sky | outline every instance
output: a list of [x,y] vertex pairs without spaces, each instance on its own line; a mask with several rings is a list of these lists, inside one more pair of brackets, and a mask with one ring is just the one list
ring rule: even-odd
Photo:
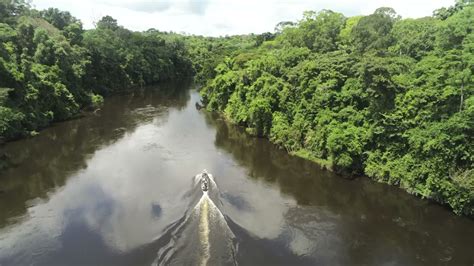
[[218,36],[253,33],[272,32],[277,23],[283,21],[296,21],[301,19],[303,12],[307,10],[318,11],[322,9],[328,9],[342,13],[347,16],[371,14],[376,8],[386,6],[394,8],[396,12],[404,18],[416,18],[431,15],[433,10],[442,7],[447,7],[454,4],[454,0],[134,0],[33,0],[31,4],[39,10],[53,7],[67,11],[82,21],[86,29],[93,28],[95,22],[105,15],[109,15],[117,19],[119,24],[131,30],[142,31],[153,28],[163,31],[171,31],[183,33],[212,36]]

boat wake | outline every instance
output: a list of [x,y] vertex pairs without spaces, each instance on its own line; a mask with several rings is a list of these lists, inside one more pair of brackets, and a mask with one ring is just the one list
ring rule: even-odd
[[212,175],[205,171],[195,176],[191,190],[186,195],[187,199],[191,202],[184,216],[168,228],[162,238],[166,238],[167,244],[160,248],[153,265],[237,265],[235,256],[237,249],[237,242],[235,236],[229,227],[225,216],[220,210],[221,204],[218,187]]

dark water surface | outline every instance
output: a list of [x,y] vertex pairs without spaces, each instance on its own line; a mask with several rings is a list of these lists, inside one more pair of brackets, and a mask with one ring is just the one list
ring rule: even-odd
[[[109,98],[101,110],[84,118],[57,124],[43,131],[37,137],[9,143],[2,148],[9,158],[10,167],[0,173],[0,265],[140,265],[163,264],[195,265],[204,264],[277,265],[474,265],[474,221],[453,215],[443,207],[417,199],[397,189],[362,178],[350,181],[321,170],[317,165],[288,155],[262,139],[253,138],[215,116],[195,109],[199,96],[195,90],[183,90],[183,86],[169,86]],[[217,185],[207,197],[192,178],[204,169],[212,173]]]

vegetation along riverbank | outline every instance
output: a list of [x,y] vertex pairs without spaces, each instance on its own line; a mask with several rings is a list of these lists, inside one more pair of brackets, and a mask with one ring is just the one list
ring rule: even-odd
[[365,175],[377,181],[395,185],[411,193],[449,206],[457,214],[474,216],[474,8],[472,0],[457,1],[453,6],[433,11],[433,16],[416,19],[403,19],[391,8],[379,8],[372,15],[348,17],[329,10],[307,11],[298,22],[280,22],[272,33],[219,37],[208,37],[179,34],[152,29],[142,32],[126,30],[113,17],[105,16],[97,22],[94,29],[83,30],[82,23],[68,12],[52,8],[40,12],[21,0],[0,0],[0,141],[35,135],[37,131],[53,122],[74,118],[84,108],[100,106],[106,96],[119,90],[140,87],[192,77],[201,84],[203,103],[208,110],[220,112],[229,120],[246,128],[250,134],[266,138],[290,153],[315,161],[337,172],[352,175]]
[[202,89],[203,100],[208,109],[220,112],[229,120],[245,127],[250,133],[267,138],[292,153],[317,162],[338,172],[364,174],[377,181],[399,186],[410,193],[448,205],[457,213],[472,216],[474,212],[474,86],[473,78],[474,64],[474,7],[470,1],[459,2],[452,7],[435,11],[433,16],[417,19],[401,19],[391,8],[380,8],[368,16],[347,17],[333,11],[307,12],[298,23],[282,22],[277,26],[276,33],[263,36],[264,41],[256,48],[225,59],[216,69],[218,75]]

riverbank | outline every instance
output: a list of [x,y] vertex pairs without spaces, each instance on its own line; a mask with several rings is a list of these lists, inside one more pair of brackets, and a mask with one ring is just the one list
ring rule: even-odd
[[[259,136],[255,133],[255,129],[249,128],[244,125],[237,123],[226,114],[223,112],[218,112],[216,113],[228,123],[234,124],[235,126],[242,127],[244,132],[250,136],[258,138],[264,138],[281,149],[285,150],[290,155],[295,156],[314,163],[323,169],[337,174],[341,177],[349,179],[365,176],[373,182],[381,183],[395,187],[417,197],[443,206],[450,209],[457,215],[463,215],[472,219],[474,211],[469,202],[472,198],[472,190],[463,189],[459,187],[451,187],[450,195],[441,197],[434,194],[423,194],[416,190],[411,186],[401,182],[396,182],[394,183],[390,176],[383,178],[381,178],[374,174],[360,173],[361,172],[354,173],[350,168],[346,168],[339,166],[335,166],[333,161],[315,156],[314,152],[304,149],[300,149],[296,151],[289,150],[282,145],[283,141],[275,137]],[[474,171],[468,171],[461,177],[454,177],[451,183],[445,184],[445,186],[451,186],[454,182],[463,183],[463,187],[472,187],[474,184],[473,179]],[[460,203],[464,205],[464,209],[457,209],[453,207]],[[416,169],[412,172],[417,173]],[[207,110],[211,112],[215,112],[211,110]],[[444,189],[446,192],[446,187]]]
[[41,133],[41,131],[55,124],[71,120],[83,118],[84,117],[100,110],[105,101],[110,97],[126,94],[130,94],[150,89],[162,88],[167,91],[170,88],[179,87],[186,88],[193,83],[193,77],[185,77],[177,81],[167,81],[145,86],[135,86],[118,89],[110,90],[104,95],[94,94],[90,95],[90,100],[88,105],[80,107],[68,117],[63,118],[59,120],[50,120],[38,127],[29,130],[26,126],[17,130],[16,134],[6,137],[0,136],[0,146],[10,141],[14,141],[26,138],[34,137]]
[[183,44],[185,36],[177,34],[155,31],[137,32],[121,27],[116,20],[109,16],[102,17],[93,29],[83,30],[82,23],[68,12],[53,8],[40,11],[35,9],[25,1],[9,1],[1,4],[2,14],[0,21],[1,27],[0,62],[0,136],[4,141],[36,135],[38,131],[56,122],[75,118],[85,108],[100,105],[103,97],[123,88],[127,89],[148,86],[162,82],[175,81],[194,75],[194,70],[186,48]]

